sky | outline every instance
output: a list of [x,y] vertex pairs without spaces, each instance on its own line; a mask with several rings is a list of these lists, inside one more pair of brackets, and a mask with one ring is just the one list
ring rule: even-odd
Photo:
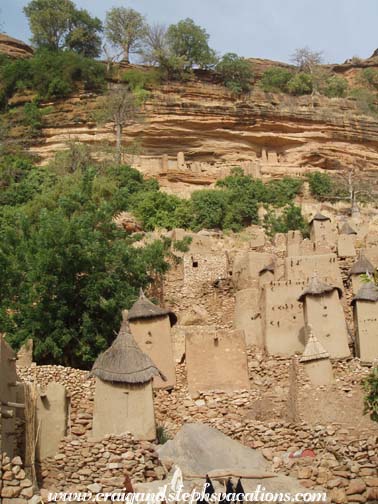
[[[364,58],[369,57],[378,46],[377,26],[378,20],[378,0],[126,0],[75,0],[76,5],[104,20],[106,10],[113,6],[121,6],[132,7],[146,16],[147,21],[162,23],[168,25],[188,17],[207,30],[210,36],[209,43],[218,53],[233,52],[245,57],[264,58],[288,62],[295,49],[306,46],[315,51],[323,51],[325,63],[340,63],[353,56]],[[27,20],[21,10],[29,0],[0,0],[0,14],[1,30],[11,36],[26,41],[30,38]]]

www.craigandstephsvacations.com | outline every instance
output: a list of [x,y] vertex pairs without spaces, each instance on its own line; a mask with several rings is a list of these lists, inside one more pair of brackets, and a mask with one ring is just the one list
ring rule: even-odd
[[48,502],[102,502],[106,501],[117,502],[158,504],[163,503],[186,503],[191,504],[222,503],[224,504],[242,502],[273,502],[277,503],[286,502],[327,502],[327,496],[325,492],[302,492],[296,493],[267,491],[265,487],[259,484],[253,492],[237,493],[215,492],[211,495],[208,495],[206,485],[201,491],[194,489],[189,492],[182,489],[173,492],[168,485],[163,486],[156,492],[137,492],[133,493],[127,492],[125,488],[122,492],[110,493],[72,492],[51,492],[48,496]]

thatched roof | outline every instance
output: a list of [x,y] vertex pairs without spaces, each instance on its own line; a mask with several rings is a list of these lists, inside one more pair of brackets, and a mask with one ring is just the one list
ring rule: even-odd
[[339,287],[331,285],[325,284],[327,283],[321,281],[315,273],[311,278],[306,288],[299,297],[298,301],[302,302],[307,295],[314,296],[320,296],[331,292],[337,288],[340,297],[342,297],[342,291]]
[[141,384],[149,382],[155,376],[159,376],[166,382],[165,376],[159,370],[152,361],[149,356],[142,352],[131,334],[127,320],[124,320],[118,335],[115,340],[109,348],[98,356],[91,370],[91,375],[95,376],[104,381],[132,384]]
[[350,235],[355,234],[356,236],[357,232],[348,222],[345,222],[341,228],[340,233],[343,234]]
[[372,274],[375,270],[373,265],[371,263],[366,257],[365,255],[361,254],[359,258],[352,266],[350,270],[349,275],[358,275],[366,273],[368,273]]
[[275,266],[273,260],[271,263],[263,267],[259,272],[259,274],[261,274],[265,272],[270,272],[274,273],[275,269]]
[[308,327],[309,331],[309,336],[302,355],[300,358],[300,362],[306,362],[325,359],[329,358],[329,354],[318,340],[314,335],[310,327]]
[[374,303],[378,301],[378,287],[372,282],[367,282],[362,285],[355,296],[353,298],[351,304],[353,304],[357,301],[365,301],[372,302]]
[[129,321],[141,319],[146,319],[165,316],[168,315],[172,326],[177,322],[177,317],[172,311],[164,309],[153,303],[146,297],[142,289],[140,289],[140,294],[138,299],[131,308],[128,313],[128,319]]
[[309,223],[311,224],[314,221],[324,221],[331,220],[330,218],[324,215],[319,212],[317,212],[310,221]]

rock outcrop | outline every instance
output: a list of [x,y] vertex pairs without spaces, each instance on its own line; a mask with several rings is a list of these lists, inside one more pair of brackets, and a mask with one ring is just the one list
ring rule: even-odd
[[0,54],[4,54],[7,56],[14,58],[26,58],[32,56],[34,52],[32,48],[22,41],[11,37],[3,33],[0,33]]

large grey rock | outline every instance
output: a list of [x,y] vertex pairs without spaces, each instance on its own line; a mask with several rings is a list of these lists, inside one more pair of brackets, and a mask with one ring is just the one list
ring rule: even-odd
[[216,429],[203,424],[198,423],[196,424],[185,424],[177,434],[174,439],[167,442],[158,449],[159,456],[162,461],[167,460],[171,460],[185,473],[202,474],[206,474],[212,471],[227,468],[251,473],[256,472],[260,474],[266,472],[270,472],[270,468],[267,462],[260,452],[251,449],[228,437]]

